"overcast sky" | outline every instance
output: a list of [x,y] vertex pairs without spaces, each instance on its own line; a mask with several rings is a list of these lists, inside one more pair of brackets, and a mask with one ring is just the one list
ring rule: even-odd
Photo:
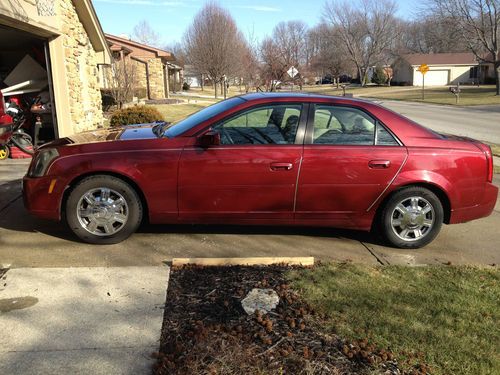
[[[123,34],[130,35],[134,26],[142,20],[147,20],[154,29],[161,35],[162,45],[168,45],[181,40],[184,32],[192,21],[193,17],[203,6],[206,0],[92,0],[103,28],[106,33],[118,35]],[[325,1],[326,0],[218,0],[219,4],[230,11],[242,32],[247,35],[252,32],[258,40],[271,33],[274,26],[281,21],[296,20],[302,20],[311,27],[320,21]],[[414,1],[408,0],[399,0],[397,16],[408,19],[413,18],[415,14]]]

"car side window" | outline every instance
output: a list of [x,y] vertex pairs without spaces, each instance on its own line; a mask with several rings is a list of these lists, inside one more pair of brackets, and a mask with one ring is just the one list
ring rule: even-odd
[[375,140],[376,121],[364,112],[355,108],[342,106],[322,105],[315,105],[313,144],[320,144],[343,145],[373,145]]
[[221,122],[213,127],[215,131],[219,132],[221,136],[221,145],[233,144],[242,145],[249,144],[253,145],[266,144],[294,144],[297,132],[302,106],[299,104],[291,104],[289,105],[272,105],[255,108],[247,110]]

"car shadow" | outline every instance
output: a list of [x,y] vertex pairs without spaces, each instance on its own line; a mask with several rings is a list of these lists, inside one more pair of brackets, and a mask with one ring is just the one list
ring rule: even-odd
[[[383,245],[376,235],[367,232],[354,230],[347,230],[325,227],[279,226],[223,225],[219,224],[215,225],[163,224],[162,225],[145,223],[139,228],[138,233],[149,234],[182,234],[186,235],[195,234],[226,234],[247,236],[248,235],[291,235],[309,237],[340,238],[353,240],[371,244]],[[0,185],[0,197],[9,194],[9,201],[0,208],[0,228],[12,231],[32,233],[40,233],[72,242],[82,242],[74,236],[65,223],[39,219],[30,215],[24,207],[21,195],[20,184],[17,180],[5,185]]]

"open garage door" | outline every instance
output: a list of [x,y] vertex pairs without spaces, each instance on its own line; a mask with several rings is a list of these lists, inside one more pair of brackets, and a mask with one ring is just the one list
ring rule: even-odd
[[[57,136],[55,112],[55,105],[53,97],[50,63],[50,58],[47,46],[47,40],[36,35],[7,26],[0,25],[0,92],[3,98],[0,102],[0,106],[4,106],[4,102],[11,101],[19,105],[27,119],[23,129],[31,135],[36,146],[52,140]],[[9,120],[8,116],[2,117],[3,121]]]
[[[448,85],[449,81],[449,77],[450,71],[448,70],[429,70],[425,76],[425,86],[444,86]],[[422,86],[422,74],[419,72],[415,72],[415,76],[414,85],[417,86]]]

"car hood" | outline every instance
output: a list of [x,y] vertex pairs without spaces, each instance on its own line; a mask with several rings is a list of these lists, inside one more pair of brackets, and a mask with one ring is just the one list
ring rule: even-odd
[[164,123],[149,123],[147,124],[130,125],[119,127],[114,127],[110,128],[84,132],[59,139],[50,143],[50,146],[60,146],[72,144],[80,144],[102,142],[145,139],[154,139],[159,138],[155,132],[156,126],[160,126]]

